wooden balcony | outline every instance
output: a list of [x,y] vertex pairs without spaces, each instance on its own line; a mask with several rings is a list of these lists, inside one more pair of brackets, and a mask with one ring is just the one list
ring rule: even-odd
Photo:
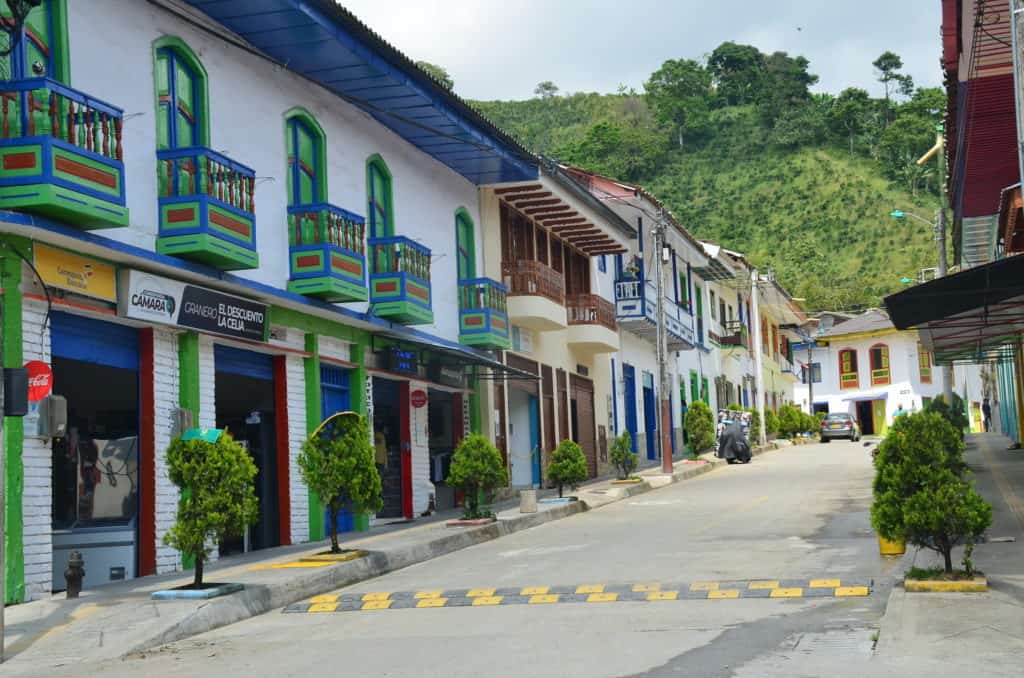
[[522,260],[515,262],[507,262],[502,265],[503,281],[508,290],[508,301],[509,319],[513,324],[539,331],[547,331],[564,329],[568,326],[565,304],[565,283],[563,275],[539,261]]
[[460,281],[459,286],[460,329],[459,339],[460,343],[489,349],[508,349],[511,344],[507,307],[507,291],[504,285],[487,278],[477,278]]
[[430,275],[431,263],[431,250],[403,236],[370,239],[367,243],[370,257],[370,301],[373,314],[406,324],[432,323],[433,319]]
[[252,170],[211,149],[202,146],[157,151],[159,224],[157,252],[181,257],[227,270],[251,269],[259,266],[256,242],[254,203],[253,197],[255,174]]
[[716,341],[720,346],[730,348],[740,348],[749,349],[749,336],[746,325],[741,321],[735,320],[726,322],[724,325],[725,334],[720,336],[713,334],[711,336],[713,341]]
[[129,222],[125,193],[122,136],[123,114],[121,110],[48,78],[0,82],[0,208],[22,210],[48,216],[85,229],[94,229],[126,226]]
[[292,275],[287,287],[290,291],[332,302],[366,301],[368,297],[366,269],[365,223],[363,217],[327,203],[292,206],[288,209],[290,270]]
[[[657,292],[655,284],[651,280],[629,279],[615,281],[616,305],[616,318],[618,326],[653,343],[657,343],[658,322],[657,307]],[[669,351],[687,350],[694,347],[693,319],[688,308],[678,304],[672,299],[666,297],[663,302],[664,320]]]
[[568,330],[567,343],[576,351],[592,354],[616,352],[620,346],[616,320],[616,309],[614,304],[600,296],[592,294],[574,294],[567,298]]

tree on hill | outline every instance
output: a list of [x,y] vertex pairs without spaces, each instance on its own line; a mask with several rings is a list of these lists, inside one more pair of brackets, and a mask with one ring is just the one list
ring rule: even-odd
[[707,124],[711,78],[710,73],[699,63],[693,60],[670,60],[663,63],[644,85],[649,102],[662,121],[673,124],[676,128],[679,149],[683,149],[684,137],[687,133],[696,134]]
[[858,88],[847,88],[837,97],[829,113],[829,123],[834,131],[844,134],[848,137],[850,154],[854,155],[854,145],[856,137],[865,131],[872,108],[872,104],[869,93],[865,90]]
[[710,55],[707,66],[712,78],[718,100],[722,105],[729,106],[742,105],[754,102],[760,93],[765,62],[765,57],[756,47],[738,44],[730,41],[721,44]]
[[542,99],[549,99],[556,96],[559,90],[559,88],[551,81],[544,81],[535,86],[534,94],[538,96]]
[[785,52],[777,51],[766,58],[764,72],[764,86],[759,103],[766,120],[774,123],[783,112],[795,106],[802,106],[811,100],[809,88],[818,82],[818,76],[808,72],[810,62],[802,56],[791,57]]
[[441,66],[433,64],[428,61],[417,61],[415,65],[419,66],[421,71],[426,71],[428,75],[438,82],[444,89],[455,89],[455,82],[445,69]]
[[886,51],[875,60],[872,64],[877,72],[877,80],[883,84],[886,116],[887,121],[891,105],[891,95],[896,92],[908,97],[913,91],[913,79],[908,75],[902,74],[903,63],[901,58],[892,51]]

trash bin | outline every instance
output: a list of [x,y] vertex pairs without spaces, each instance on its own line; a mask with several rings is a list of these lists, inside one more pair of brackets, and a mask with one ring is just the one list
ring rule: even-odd
[[352,516],[352,529],[357,532],[368,531],[369,529],[369,519],[370,515],[367,513],[357,513]]
[[520,513],[537,513],[537,489],[524,489],[520,491]]

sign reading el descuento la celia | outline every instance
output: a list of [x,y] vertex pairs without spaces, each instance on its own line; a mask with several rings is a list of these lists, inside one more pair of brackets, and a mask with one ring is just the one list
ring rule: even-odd
[[261,342],[265,340],[267,324],[267,307],[262,304],[187,283],[140,271],[129,270],[121,272],[119,303],[119,313],[128,318],[175,326],[242,339]]

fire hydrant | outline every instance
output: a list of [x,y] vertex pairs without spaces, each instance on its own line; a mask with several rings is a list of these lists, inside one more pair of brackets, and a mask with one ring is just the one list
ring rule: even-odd
[[79,551],[75,550],[70,553],[67,567],[64,574],[67,586],[65,590],[67,599],[78,598],[82,587],[82,584],[85,574],[83,557]]

